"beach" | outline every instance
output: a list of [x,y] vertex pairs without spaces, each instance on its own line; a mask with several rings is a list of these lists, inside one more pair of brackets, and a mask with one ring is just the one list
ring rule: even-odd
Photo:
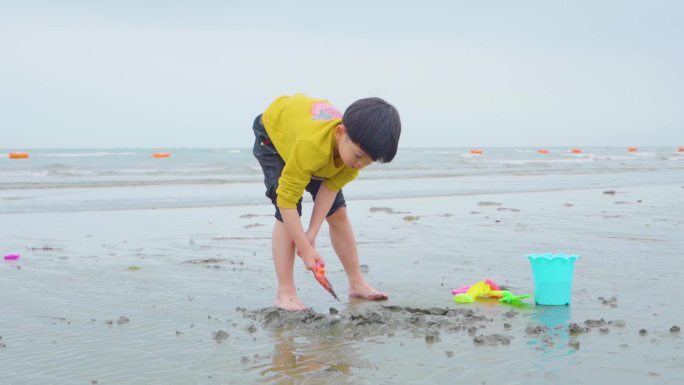
[[[471,157],[463,149],[444,153],[424,149],[407,155],[395,165],[373,169],[344,189],[367,281],[391,295],[388,301],[376,303],[348,298],[345,275],[323,228],[316,245],[326,260],[327,273],[342,302],[335,301],[297,261],[295,275],[300,297],[312,310],[295,316],[271,310],[276,283],[269,249],[274,209],[263,195],[263,185],[248,151],[218,151],[212,167],[191,162],[156,169],[103,165],[93,169],[109,171],[87,176],[85,163],[69,164],[44,157],[39,167],[0,164],[6,183],[1,190],[0,252],[21,254],[17,261],[0,261],[0,352],[2,384],[319,384],[472,383],[483,384],[679,384],[684,366],[684,341],[678,327],[684,326],[684,283],[679,277],[684,268],[684,157],[656,148],[651,156],[627,156],[623,149],[596,156],[537,158],[532,150]],[[571,306],[536,306],[530,298],[527,306],[515,307],[488,300],[463,305],[452,302],[451,289],[489,278],[517,294],[533,294],[534,288],[528,253],[577,253]],[[311,203],[305,200],[304,216],[310,215]],[[46,167],[53,173],[35,174]]]

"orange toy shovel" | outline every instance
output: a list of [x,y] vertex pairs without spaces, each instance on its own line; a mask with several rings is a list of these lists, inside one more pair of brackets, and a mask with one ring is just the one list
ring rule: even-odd
[[329,281],[325,275],[325,268],[319,264],[321,263],[316,262],[315,268],[314,275],[316,279],[336,300],[340,301],[334,290],[332,285]]

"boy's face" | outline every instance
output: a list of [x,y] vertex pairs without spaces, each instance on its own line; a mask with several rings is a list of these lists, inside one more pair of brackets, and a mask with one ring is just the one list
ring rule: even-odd
[[343,125],[339,125],[336,130],[336,138],[338,146],[338,151],[340,158],[346,166],[356,169],[362,169],[372,163],[373,161],[357,144],[353,143],[347,134],[346,129]]

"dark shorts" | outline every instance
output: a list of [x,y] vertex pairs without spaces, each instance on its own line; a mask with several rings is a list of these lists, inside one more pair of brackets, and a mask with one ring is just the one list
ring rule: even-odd
[[[258,160],[264,174],[264,181],[266,188],[265,194],[275,206],[275,218],[282,222],[282,217],[279,209],[276,205],[278,181],[285,165],[284,161],[271,142],[261,121],[261,114],[255,118],[253,125],[253,129],[255,136],[255,141],[253,149],[253,154]],[[346,207],[346,203],[341,189],[337,194],[330,210],[326,216],[334,214],[340,207]],[[314,201],[323,179],[313,177],[304,190],[309,191]],[[297,204],[297,210],[300,216],[302,215],[302,198],[300,198]]]

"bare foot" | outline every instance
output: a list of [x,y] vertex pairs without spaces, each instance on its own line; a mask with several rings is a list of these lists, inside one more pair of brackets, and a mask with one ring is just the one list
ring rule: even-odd
[[365,282],[354,286],[349,288],[349,297],[361,298],[369,300],[384,300],[388,299],[388,294],[377,290],[372,287]]
[[302,303],[300,299],[296,295],[292,295],[278,294],[274,303],[274,306],[288,311],[294,311],[305,310],[309,308]]

